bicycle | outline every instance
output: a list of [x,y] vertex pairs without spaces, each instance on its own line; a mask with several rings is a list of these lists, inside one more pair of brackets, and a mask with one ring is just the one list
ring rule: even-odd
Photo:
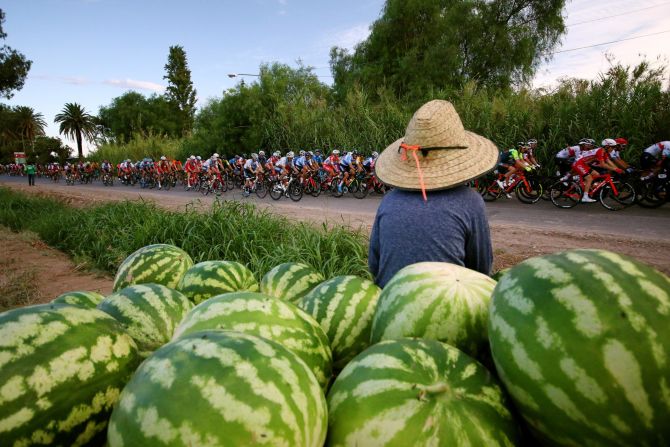
[[[599,203],[605,208],[612,211],[617,211],[625,208],[635,203],[636,192],[632,185],[626,182],[614,179],[611,173],[608,172],[603,174],[599,174],[595,177],[588,194],[589,198],[597,195]],[[571,208],[582,201],[584,185],[583,177],[579,176],[574,176],[571,178],[564,177],[552,186],[552,190],[549,195],[553,204],[560,208]]]
[[281,179],[275,180],[272,184],[269,191],[270,195],[273,200],[278,200],[283,196],[289,197],[292,200],[297,202],[303,197],[303,189],[298,179],[294,176],[290,176],[286,185],[284,185]]
[[489,176],[478,182],[477,187],[480,193],[485,201],[495,201],[504,194],[508,195],[513,191],[519,201],[525,204],[533,204],[540,200],[543,193],[543,186],[537,179],[521,171],[514,174],[510,177],[511,182],[503,187],[498,184],[498,181],[504,181],[504,175],[500,173],[494,172],[498,176],[494,177]]

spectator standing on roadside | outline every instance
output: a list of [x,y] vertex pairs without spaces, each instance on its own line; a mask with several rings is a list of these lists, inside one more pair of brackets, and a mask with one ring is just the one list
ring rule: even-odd
[[489,275],[493,259],[489,228],[483,200],[479,194],[464,184],[495,168],[498,158],[498,149],[490,140],[464,130],[459,116],[451,103],[436,99],[424,105],[415,113],[406,130],[405,136],[388,146],[377,159],[375,167],[376,174],[381,181],[396,188],[384,197],[378,209],[372,231],[369,250],[369,267],[377,285],[383,287],[397,271],[406,266],[417,262],[432,261],[453,263]]
[[25,171],[28,176],[29,184],[29,186],[34,186],[35,184],[35,178],[36,168],[34,163],[30,162],[29,162],[24,167]]

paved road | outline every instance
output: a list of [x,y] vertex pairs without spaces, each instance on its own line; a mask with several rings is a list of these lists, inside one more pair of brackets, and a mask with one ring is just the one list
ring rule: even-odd
[[[568,232],[573,234],[592,233],[614,234],[663,241],[670,241],[670,204],[657,209],[646,209],[636,206],[615,212],[604,209],[599,203],[589,204],[581,204],[574,208],[566,210],[556,208],[550,202],[542,201],[532,205],[525,205],[514,199],[501,199],[487,204],[487,214],[492,225],[509,225],[535,228],[539,230],[555,230]],[[325,194],[317,198],[306,196],[299,202],[293,202],[285,197],[275,202],[268,195],[264,200],[253,197],[243,198],[239,190],[223,194],[223,198],[255,203],[287,215],[294,213],[306,214],[316,218],[342,220],[346,222],[366,226],[372,222],[381,197],[374,195],[361,200],[348,196],[336,199]],[[35,189],[51,189],[118,198],[137,198],[142,197],[155,200],[162,204],[181,203],[195,199],[201,199],[207,203],[214,200],[212,196],[204,197],[198,193],[185,191],[179,188],[169,191],[143,190],[136,186],[132,188],[116,184],[111,189],[100,184],[67,186],[63,183],[55,184],[45,179],[37,179]],[[18,184],[22,183],[27,184],[27,178],[0,176],[0,183]]]

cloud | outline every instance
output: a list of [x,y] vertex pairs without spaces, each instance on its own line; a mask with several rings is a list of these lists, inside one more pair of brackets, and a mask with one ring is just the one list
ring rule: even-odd
[[370,33],[370,24],[359,24],[332,34],[330,38],[331,42],[330,46],[336,46],[343,48],[353,49],[355,45],[366,39]]
[[161,92],[165,90],[165,86],[152,82],[148,81],[144,81],[134,80],[126,78],[127,79],[112,79],[103,81],[103,85],[104,84],[125,88],[147,90],[158,92]]

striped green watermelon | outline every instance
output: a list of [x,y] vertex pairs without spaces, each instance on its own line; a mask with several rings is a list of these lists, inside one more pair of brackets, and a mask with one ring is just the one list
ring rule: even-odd
[[171,288],[176,288],[185,272],[194,264],[191,258],[185,251],[175,246],[166,244],[155,244],[141,248],[130,255],[120,264],[115,277],[113,291],[115,292],[133,284],[144,284],[148,283],[161,284]]
[[259,290],[258,284],[252,272],[244,265],[234,261],[205,261],[192,266],[184,275],[177,288],[180,291],[190,299],[197,304],[211,297],[226,293],[240,291],[250,291],[254,292]]
[[313,288],[324,280],[323,275],[308,265],[301,263],[288,262],[279,265],[273,268],[264,275],[260,283],[260,291],[262,293],[295,303]]
[[310,367],[322,387],[326,387],[331,379],[332,356],[327,337],[318,323],[309,315],[294,305],[274,297],[252,292],[236,292],[216,296],[200,304],[190,311],[173,334],[175,338],[198,331],[218,329],[237,331],[263,337],[276,342],[291,350]]
[[118,320],[135,341],[142,356],[146,356],[170,340],[175,329],[193,306],[190,300],[181,293],[165,286],[157,284],[142,284],[127,287],[105,298],[97,307]]
[[492,355],[499,375],[525,419],[541,439],[550,444],[590,446],[653,446],[670,445],[670,278],[650,267],[624,256],[602,250],[576,250],[530,259],[514,267],[503,276],[494,291],[490,310],[489,333]]
[[298,306],[314,317],[322,327],[329,339],[333,355],[333,365],[335,369],[341,369],[355,356],[369,346],[370,332],[374,310],[381,291],[372,281],[355,276],[339,276],[321,283],[300,299]]
[[67,304],[90,308],[95,308],[104,298],[104,296],[96,292],[88,291],[72,291],[60,295],[50,302],[57,304]]
[[396,273],[383,289],[374,316],[371,334],[371,344],[384,340],[411,337],[437,340],[448,343],[471,355],[476,356],[487,349],[487,321],[490,296],[497,282],[483,274],[454,264],[438,262],[422,262],[407,266]]
[[515,446],[520,436],[501,389],[486,368],[454,347],[434,340],[400,339],[383,341],[369,348],[352,360],[342,371],[335,381],[328,395],[329,427],[327,442],[329,446],[399,446]]
[[243,446],[261,445],[307,447],[324,445],[327,427],[327,411],[325,398],[319,384],[305,363],[289,350],[277,343],[257,336],[229,331],[203,331],[181,337],[159,349],[142,364],[124,390],[111,418],[108,433],[108,447],[133,446]]
[[17,309],[0,314],[0,446],[22,446],[43,444],[69,446],[100,445],[104,442],[104,432],[109,417],[122,389],[140,361],[134,341],[113,318],[99,310],[64,304],[46,304]]
[[499,270],[494,274],[491,276],[494,280],[499,281],[505,273],[506,273],[511,269],[509,268],[506,268]]

